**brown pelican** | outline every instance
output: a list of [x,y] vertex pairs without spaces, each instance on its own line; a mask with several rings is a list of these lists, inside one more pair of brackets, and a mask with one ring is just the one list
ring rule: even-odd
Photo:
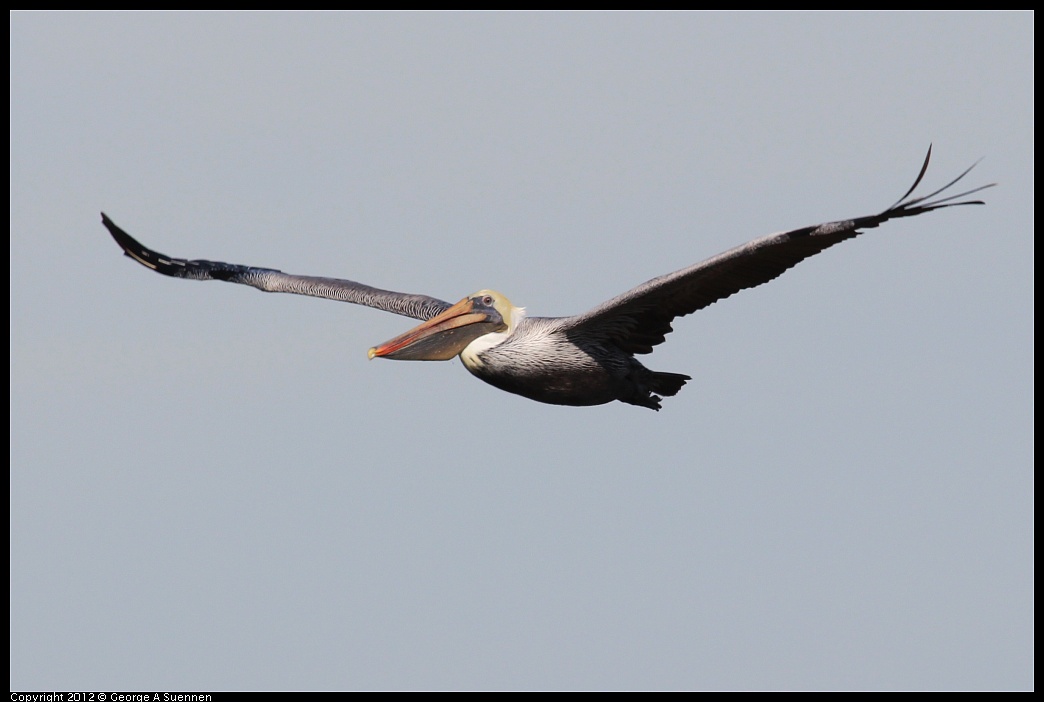
[[143,246],[102,213],[102,221],[126,255],[161,274],[187,279],[218,280],[249,285],[263,291],[299,294],[349,302],[423,320],[422,324],[369,350],[369,357],[409,360],[447,360],[458,355],[472,374],[497,388],[545,403],[584,406],[618,401],[658,410],[663,396],[674,396],[691,376],[648,370],[634,355],[650,353],[671,331],[674,318],[690,314],[739,291],[768,282],[806,258],[887,221],[954,206],[984,204],[981,200],[962,199],[993,184],[939,197],[972,169],[926,196],[910,197],[925,175],[931,155],[930,147],[917,179],[900,200],[879,214],[810,226],[759,238],[676,272],[654,278],[582,314],[560,318],[531,317],[498,292],[483,289],[453,304],[428,296],[387,291],[344,279],[292,275],[273,269],[210,261],[172,258]]

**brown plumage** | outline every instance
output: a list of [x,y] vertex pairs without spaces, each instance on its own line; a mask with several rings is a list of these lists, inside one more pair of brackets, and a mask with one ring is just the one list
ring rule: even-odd
[[671,332],[673,319],[695,312],[739,291],[768,282],[806,258],[893,219],[916,216],[933,210],[984,202],[964,199],[992,185],[944,196],[970,169],[926,196],[910,197],[925,175],[931,155],[930,147],[917,179],[898,202],[878,214],[806,227],[759,238],[676,272],[654,278],[582,314],[558,318],[530,317],[500,294],[490,290],[479,291],[454,305],[432,297],[382,290],[348,280],[287,274],[277,270],[210,261],[171,258],[145,247],[102,214],[103,223],[127,256],[164,275],[199,280],[219,280],[249,285],[267,292],[287,292],[354,303],[426,321],[405,334],[370,350],[370,355],[407,360],[445,360],[458,354],[470,372],[498,388],[542,402],[566,405],[597,405],[615,400],[659,410],[661,397],[676,395],[690,376],[648,370],[633,356],[649,353]]

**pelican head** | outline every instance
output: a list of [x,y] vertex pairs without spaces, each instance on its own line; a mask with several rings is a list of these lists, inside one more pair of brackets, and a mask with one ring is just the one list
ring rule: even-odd
[[443,312],[408,331],[382,344],[369,349],[368,358],[381,357],[399,360],[448,360],[459,354],[473,341],[488,334],[510,332],[513,321],[513,307],[508,299],[500,293],[490,290],[481,290],[463,299]]

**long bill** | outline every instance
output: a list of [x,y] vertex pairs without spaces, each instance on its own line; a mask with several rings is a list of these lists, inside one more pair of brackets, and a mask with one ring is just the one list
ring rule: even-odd
[[501,316],[495,309],[488,307],[478,310],[473,298],[465,298],[440,314],[404,333],[384,343],[369,349],[368,358],[383,357],[398,360],[448,360],[459,354],[471,341],[488,333],[502,331],[507,327]]

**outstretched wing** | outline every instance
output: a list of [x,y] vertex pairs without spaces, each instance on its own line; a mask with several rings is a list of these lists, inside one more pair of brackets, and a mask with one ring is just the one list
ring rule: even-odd
[[403,293],[379,289],[349,280],[288,274],[278,270],[203,260],[190,260],[173,258],[147,248],[124,231],[102,212],[102,222],[127,256],[147,267],[167,276],[197,280],[217,280],[248,285],[266,292],[280,292],[311,296],[363,305],[385,311],[422,320],[430,319],[450,307],[450,303],[429,296]]
[[821,224],[759,238],[686,268],[651,280],[602,304],[582,315],[562,319],[560,328],[570,336],[612,343],[628,353],[648,353],[672,331],[671,323],[674,318],[692,313],[740,291],[771,281],[798,263],[840,242],[854,237],[889,220],[920,215],[933,210],[962,205],[985,204],[980,200],[961,199],[994,185],[986,185],[956,194],[939,197],[964,177],[974,165],[946,185],[925,196],[910,198],[926,172],[931,154],[930,146],[920,172],[914,183],[900,200],[880,214]]

